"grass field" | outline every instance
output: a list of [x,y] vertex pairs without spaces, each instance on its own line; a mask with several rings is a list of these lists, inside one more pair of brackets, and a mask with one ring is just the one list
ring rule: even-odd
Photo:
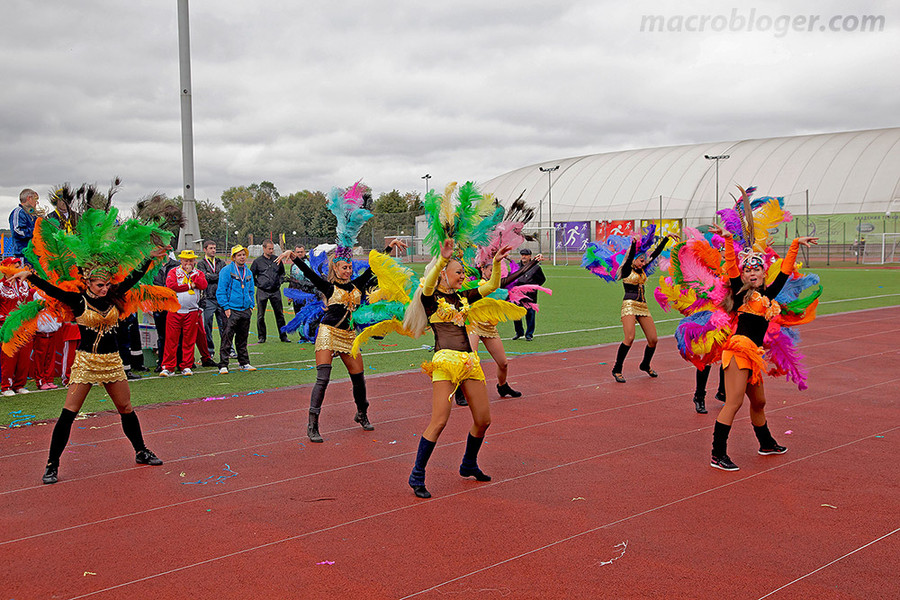
[[[512,324],[504,323],[499,326],[509,356],[514,359],[517,354],[549,351],[613,342],[621,339],[620,309],[622,293],[621,284],[608,284],[576,266],[543,266],[553,296],[542,295],[534,341],[508,340],[513,334]],[[197,398],[216,397],[311,383],[315,378],[313,345],[273,341],[274,319],[270,312],[267,316],[270,338],[266,345],[255,344],[255,319],[252,327],[250,348],[251,362],[260,369],[252,373],[235,372],[220,376],[215,369],[196,369],[193,377],[160,378],[150,374],[132,385],[132,401],[135,406]],[[818,315],[900,304],[900,271],[888,269],[828,268],[815,268],[825,288]],[[432,337],[428,333],[417,341],[395,335],[380,341],[372,340],[363,350],[367,374],[379,374],[416,368],[431,356]],[[0,398],[0,427],[17,426],[57,417],[62,407],[65,389]],[[672,334],[679,318],[677,314],[663,312],[652,298],[649,304],[661,336]],[[88,397],[81,412],[86,413],[115,409],[103,389],[97,386]],[[344,367],[336,363],[333,379],[346,378]],[[298,392],[297,404],[308,404],[308,391]],[[515,382],[515,366],[511,365],[511,381]],[[598,363],[611,359],[598,354]],[[653,285],[648,284],[648,298],[652,293]]]

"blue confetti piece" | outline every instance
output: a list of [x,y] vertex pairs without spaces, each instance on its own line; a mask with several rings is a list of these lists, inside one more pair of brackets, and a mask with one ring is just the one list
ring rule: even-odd
[[258,390],[256,391],[250,392],[246,394],[248,396],[253,395],[257,395],[262,394],[265,392],[262,390]]
[[181,482],[182,485],[206,485],[210,483],[217,484],[223,483],[228,479],[236,476],[239,474],[233,471],[229,465],[225,463],[224,471],[231,474],[227,475],[221,475],[217,477],[212,475],[207,478],[196,481],[185,482]]

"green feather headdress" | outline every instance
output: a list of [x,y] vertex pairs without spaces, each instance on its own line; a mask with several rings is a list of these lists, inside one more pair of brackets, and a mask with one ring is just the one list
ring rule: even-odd
[[492,194],[482,195],[473,182],[467,182],[458,188],[456,182],[452,182],[446,186],[443,195],[431,189],[425,197],[424,204],[428,222],[428,232],[423,243],[433,256],[439,255],[441,244],[449,238],[454,240],[456,255],[462,259],[467,251],[471,254],[470,261],[474,259],[474,247],[486,245],[490,242],[490,234],[503,218],[505,210],[495,200]]

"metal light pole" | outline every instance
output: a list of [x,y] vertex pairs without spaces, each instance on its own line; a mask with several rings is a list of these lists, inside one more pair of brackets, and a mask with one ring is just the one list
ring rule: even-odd
[[183,209],[185,224],[179,232],[178,249],[194,249],[195,244],[200,242],[199,223],[194,195],[194,181],[192,119],[190,53],[189,18],[188,0],[177,0],[180,77],[181,115],[183,171]]
[[[559,165],[549,168],[539,167],[540,172],[546,172],[548,177],[548,223],[551,228],[554,227],[552,216],[552,197],[551,193],[552,187],[551,173],[560,169]],[[554,243],[552,251],[553,260],[553,264],[556,265],[556,244]],[[555,242],[555,234],[554,236],[554,242]],[[540,215],[539,220],[540,222]]]
[[430,192],[429,185],[429,181],[432,177],[431,175],[426,173],[425,175],[421,177],[421,178],[425,180],[426,186],[426,195]]
[[[716,215],[719,209],[719,161],[729,159],[731,155],[717,155],[713,156],[709,155],[704,155],[704,158],[708,160],[714,160],[716,169],[716,187],[715,210]],[[715,221],[715,214],[714,219]]]

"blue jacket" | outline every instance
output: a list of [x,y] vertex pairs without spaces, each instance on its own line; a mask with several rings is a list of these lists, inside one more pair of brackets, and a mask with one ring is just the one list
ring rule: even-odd
[[25,249],[33,236],[34,227],[36,222],[36,217],[30,213],[20,204],[10,214],[9,221],[11,236],[10,240],[5,249],[7,255],[21,258]]
[[219,305],[223,310],[246,310],[255,308],[254,280],[249,266],[245,266],[240,273],[243,278],[243,287],[236,264],[232,262],[226,266],[220,271],[216,293],[216,298]]

